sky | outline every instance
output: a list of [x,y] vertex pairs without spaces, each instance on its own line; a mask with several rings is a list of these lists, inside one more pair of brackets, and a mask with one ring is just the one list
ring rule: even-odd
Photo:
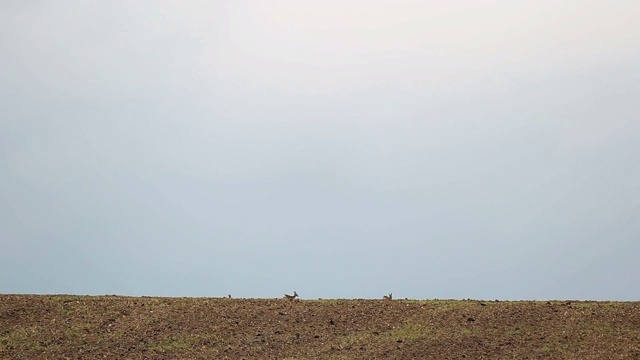
[[0,1],[0,293],[178,296],[280,297],[295,290],[304,298],[380,298],[391,291],[395,298],[640,300],[640,59],[640,4],[637,0],[435,1],[418,0],[126,1]]

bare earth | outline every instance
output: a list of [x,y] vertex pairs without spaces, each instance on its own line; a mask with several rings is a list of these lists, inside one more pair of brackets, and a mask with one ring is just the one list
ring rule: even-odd
[[288,359],[615,359],[640,359],[640,302],[574,302],[562,301],[540,302],[519,302],[432,300],[311,300],[141,297],[44,295],[0,295],[0,359],[7,359]]

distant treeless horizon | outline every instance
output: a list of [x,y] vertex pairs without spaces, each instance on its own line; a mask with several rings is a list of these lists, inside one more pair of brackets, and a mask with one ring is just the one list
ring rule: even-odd
[[640,8],[637,1],[526,1],[507,3],[489,1],[222,1],[106,3],[66,0],[55,2],[6,2],[0,5],[0,273],[0,293],[236,297],[275,298],[297,291],[302,298],[380,298],[389,293],[401,299],[528,299],[639,300],[640,248],[640,127],[637,102],[640,92]]

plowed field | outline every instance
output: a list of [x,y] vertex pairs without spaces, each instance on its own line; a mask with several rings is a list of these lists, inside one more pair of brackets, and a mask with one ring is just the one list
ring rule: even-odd
[[640,359],[640,302],[577,302],[561,301],[539,302],[510,302],[462,300],[313,300],[142,297],[94,296],[0,295],[0,358],[5,359],[285,359],[611,359]]

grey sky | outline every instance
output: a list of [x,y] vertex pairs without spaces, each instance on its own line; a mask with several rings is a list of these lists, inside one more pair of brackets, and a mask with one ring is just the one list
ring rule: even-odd
[[597,299],[632,300],[640,299],[640,115],[640,5],[636,0],[622,1],[187,1],[33,1],[0,2],[0,277],[0,292],[202,296],[275,297],[295,289],[303,297],[380,297],[389,292],[408,298]]

